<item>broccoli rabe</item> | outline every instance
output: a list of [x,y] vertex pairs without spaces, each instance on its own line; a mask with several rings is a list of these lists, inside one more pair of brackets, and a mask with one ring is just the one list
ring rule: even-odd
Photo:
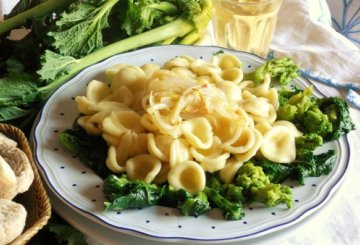
[[313,89],[311,86],[306,89],[302,91],[298,89],[298,93],[294,94],[289,98],[287,100],[278,110],[277,113],[277,118],[278,120],[282,120],[295,121],[302,117],[307,110],[312,107],[315,103],[311,97],[313,93]]
[[291,80],[299,75],[298,68],[290,58],[286,57],[281,57],[283,58],[273,59],[268,61],[252,72],[244,75],[244,80],[249,80],[253,81],[255,85],[259,84],[264,80],[265,74],[269,74],[272,80],[278,81],[283,85],[287,85]]
[[213,206],[218,208],[222,210],[223,214],[223,217],[227,220],[240,220],[243,218],[245,214],[241,203],[238,203],[232,202],[227,199],[219,193],[219,191],[207,186],[206,186],[204,190],[205,193],[211,202]]
[[243,193],[243,188],[232,183],[224,183],[222,182],[218,173],[214,173],[206,177],[207,178],[206,185],[211,188],[218,191],[223,197],[230,201],[237,203],[243,203],[245,199]]
[[355,126],[351,119],[348,105],[345,101],[338,97],[328,97],[326,98],[317,99],[318,106],[323,113],[327,115],[328,119],[332,124],[332,128],[333,128],[332,132],[326,135],[325,138],[326,141],[330,141],[335,140],[355,129]]
[[[292,93],[284,93],[280,100],[279,100],[282,104],[277,111],[277,120],[287,120],[292,122],[303,132],[307,134],[317,134],[317,135],[322,137],[324,142],[325,142],[337,139],[355,128],[351,119],[348,106],[345,101],[338,97],[316,98],[312,96],[313,92],[312,86],[302,91],[299,90],[288,98],[285,96]],[[314,135],[311,138],[319,143],[321,140],[316,140]]]
[[169,185],[164,185],[164,191],[163,195],[158,204],[164,206],[178,208],[184,215],[189,216],[198,216],[210,210],[210,204],[208,201],[207,197],[204,192],[200,192],[195,194],[192,194],[183,189],[176,190],[175,188]]
[[270,184],[267,184],[263,187],[258,189],[257,191],[253,193],[254,197],[254,201],[259,202],[264,204],[268,207],[274,207],[280,204],[286,204],[289,209],[290,207],[291,209],[293,200],[292,199],[292,192],[289,186],[278,184],[272,183],[268,183]]
[[254,189],[256,192],[256,189],[261,188],[270,183],[270,179],[266,176],[261,167],[257,166],[256,166],[251,162],[247,162],[240,168],[235,177],[235,181],[238,186],[242,186],[245,190],[249,190]]
[[255,164],[261,167],[272,183],[280,183],[287,179],[293,179],[297,180],[300,185],[305,185],[305,177],[315,177],[329,174],[332,169],[336,159],[336,155],[334,150],[330,150],[326,152],[316,155],[311,151],[307,149],[299,149],[295,160],[292,164],[288,164],[276,163],[266,159],[257,159]]
[[243,203],[245,200],[244,193],[243,195],[244,189],[240,186],[238,186],[234,184],[223,184],[223,185],[221,189],[221,193],[224,197],[230,201],[237,203]]
[[184,200],[178,207],[182,213],[183,214],[187,216],[198,216],[210,210],[210,205],[208,201],[207,195],[203,192],[199,192],[199,193],[192,195]]
[[298,120],[301,124],[302,128],[302,130],[308,133],[312,133],[317,134],[324,138],[325,137],[333,131],[332,123],[329,120],[327,115],[325,114],[315,105],[305,111],[302,117],[299,116]]
[[108,200],[105,204],[105,211],[110,210],[121,210],[133,208],[140,208],[150,206],[157,204],[159,200],[163,194],[163,188],[155,184],[149,184],[144,181],[140,180],[127,181],[127,176],[125,175],[118,177],[114,175],[109,175],[104,181],[103,189],[105,196]]
[[73,154],[77,156],[80,160],[82,162],[94,170],[95,173],[101,177],[104,178],[112,172],[106,167],[106,159],[108,147],[105,141],[102,137],[96,136],[91,136],[87,134],[85,130],[76,123],[74,123],[73,128],[64,130],[60,134],[60,141],[63,146]]
[[279,204],[286,204],[289,209],[292,205],[292,194],[291,190],[288,186],[277,184],[271,183],[269,177],[265,173],[262,168],[262,167],[254,165],[255,164],[251,162],[247,162],[240,168],[236,176],[236,185],[243,187],[245,192],[243,196],[247,197],[249,202],[253,201],[262,203],[269,207],[273,207]]
[[313,133],[309,133],[311,134],[306,134],[295,138],[296,148],[299,149],[315,150],[315,149],[323,144],[323,139],[320,135]]

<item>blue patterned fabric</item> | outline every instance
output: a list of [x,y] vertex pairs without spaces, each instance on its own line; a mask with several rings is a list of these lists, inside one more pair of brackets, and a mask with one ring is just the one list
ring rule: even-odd
[[332,24],[333,28],[353,42],[358,47],[360,48],[360,0],[327,0],[330,10],[332,17]]

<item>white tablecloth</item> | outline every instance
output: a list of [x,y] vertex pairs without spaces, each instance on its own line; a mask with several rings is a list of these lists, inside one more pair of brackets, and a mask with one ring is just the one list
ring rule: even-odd
[[[354,85],[360,86],[360,63],[354,63],[360,50],[355,46],[360,44],[360,34],[353,30],[360,30],[360,0],[349,1],[329,0],[303,0],[284,0],[284,8],[281,13],[280,19],[289,21],[296,25],[313,29],[298,29],[298,33],[294,33],[297,38],[289,37],[289,29],[283,25],[278,29],[272,44],[273,55],[291,55],[302,67],[305,75],[312,77],[316,86],[320,88],[327,95],[339,95],[344,97],[358,93],[346,87],[340,90],[329,85],[349,84],[352,80]],[[360,180],[359,176],[360,170],[360,111],[351,107],[351,114],[357,128],[348,135],[351,148],[351,155],[349,168],[342,184],[330,201],[316,213],[299,224],[276,235],[267,238],[260,243],[268,244],[287,244],[291,245],[324,244],[334,245],[343,244],[356,245],[360,244]],[[355,77],[351,78],[348,73],[343,76],[333,73],[337,67],[332,67],[327,63],[320,63],[327,59],[339,59],[346,63],[344,67]],[[123,235],[116,244],[146,244],[146,240]],[[18,0],[0,0],[0,15],[7,12]],[[292,14],[293,8],[305,6],[303,13],[295,12],[300,15]],[[94,234],[89,234],[88,242],[92,244],[102,243],[94,239]],[[240,244],[247,244],[259,243],[258,239],[256,242],[248,241]],[[315,63],[318,70],[312,70]],[[329,79],[328,74],[334,74]],[[302,6],[297,6],[300,1]],[[289,42],[286,38],[291,38]],[[352,98],[352,102],[357,103]],[[309,18],[305,20],[300,18]],[[75,219],[73,223],[76,226]]]

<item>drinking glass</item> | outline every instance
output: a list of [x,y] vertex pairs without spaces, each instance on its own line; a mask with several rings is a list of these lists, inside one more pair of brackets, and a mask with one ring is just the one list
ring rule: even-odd
[[282,3],[282,0],[213,0],[214,12],[213,22],[214,28],[214,36],[216,44],[222,47],[254,53],[265,58],[268,53],[270,44],[276,27],[278,13]]

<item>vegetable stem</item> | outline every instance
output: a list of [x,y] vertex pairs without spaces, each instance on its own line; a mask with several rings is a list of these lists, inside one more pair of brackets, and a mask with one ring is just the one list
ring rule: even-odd
[[0,35],[17,27],[25,23],[29,19],[35,17],[40,17],[45,15],[52,11],[68,6],[68,4],[72,1],[68,0],[49,0],[32,8],[28,10],[10,18],[0,23]]
[[194,24],[190,21],[184,19],[181,17],[172,22],[164,25],[146,32],[119,41],[109,45],[94,52],[78,60],[73,66],[67,75],[62,76],[46,86],[39,88],[39,90],[44,98],[45,98],[51,94],[53,90],[73,77],[79,72],[85,68],[89,66],[99,62],[112,56],[116,54],[131,50],[158,42],[169,38],[176,37],[180,37],[185,35],[190,32],[194,28]]

